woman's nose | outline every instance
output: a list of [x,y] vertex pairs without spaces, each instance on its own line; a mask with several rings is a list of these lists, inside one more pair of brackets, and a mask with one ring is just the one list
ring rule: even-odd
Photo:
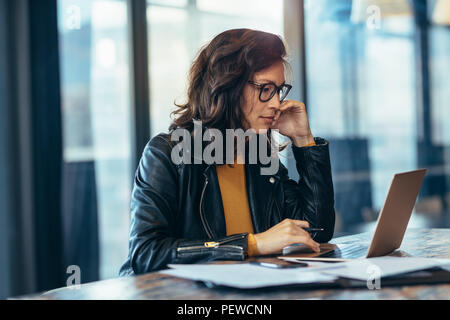
[[275,109],[275,111],[279,110],[281,103],[279,98],[279,94],[277,93],[276,93],[269,102],[269,108]]

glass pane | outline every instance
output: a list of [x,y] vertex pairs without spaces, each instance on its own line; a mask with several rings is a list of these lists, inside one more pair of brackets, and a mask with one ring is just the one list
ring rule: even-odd
[[275,20],[280,18],[276,12],[278,11],[282,12],[283,3],[272,2],[268,1],[248,0],[247,1],[237,0],[218,1],[216,0],[197,0],[197,8],[202,11],[221,14],[246,17],[256,17],[260,20],[267,18],[270,20]]
[[[338,230],[349,231],[354,224],[374,221],[384,202],[393,173],[417,169],[417,137],[415,79],[415,54],[412,11],[407,1],[359,1],[311,0],[306,2],[306,22],[308,98],[308,108],[312,130],[329,138],[336,197],[336,207],[338,215]],[[367,4],[372,4],[371,10]]]
[[151,124],[152,136],[167,131],[171,121],[170,113],[175,110],[174,99],[179,103],[183,102],[186,88],[188,71],[191,63],[200,48],[216,35],[228,29],[237,28],[252,28],[283,35],[283,30],[282,11],[283,13],[282,1],[274,2],[269,0],[233,1],[208,0],[208,1],[194,1],[185,8],[172,8],[153,5],[154,1],[148,1],[149,47],[151,103]]
[[[444,145],[450,145],[450,89],[450,79],[449,75],[450,65],[450,28],[443,26],[434,26],[431,30],[431,49],[432,95],[431,99],[433,106],[433,138],[436,143]],[[449,21],[450,19],[450,12],[449,14]]]
[[184,7],[188,4],[188,0],[149,0],[147,1],[154,5],[169,6]]
[[[450,79],[449,75],[450,65],[450,17],[449,4],[447,4],[447,15],[441,15],[444,19],[445,24],[437,24],[430,28],[430,79],[431,94],[430,98],[431,110],[430,109],[431,133],[430,149],[427,155],[429,159],[427,160],[433,163],[433,169],[430,173],[430,186],[427,191],[430,201],[430,205],[435,203],[436,207],[433,213],[439,218],[447,223],[439,227],[449,227],[450,197],[450,110]],[[446,212],[447,214],[439,215],[439,212]],[[442,22],[439,19],[435,22]]]
[[131,182],[130,143],[130,103],[127,4],[127,0],[59,0],[59,23],[64,140],[64,193],[63,210],[65,234],[66,260],[68,264],[80,264],[82,282],[94,279],[100,263],[100,279],[116,277],[119,269],[127,255],[130,187]]

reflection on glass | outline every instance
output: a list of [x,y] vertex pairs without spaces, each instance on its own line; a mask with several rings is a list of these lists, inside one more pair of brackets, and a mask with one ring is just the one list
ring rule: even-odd
[[[64,139],[64,169],[71,172],[64,182],[64,217],[66,262],[70,264],[82,264],[82,281],[95,278],[95,260],[100,262],[100,278],[109,278],[117,276],[120,266],[127,256],[130,182],[130,106],[127,4],[126,0],[59,0],[59,23]],[[98,233],[99,244],[95,244]]]
[[433,122],[436,126],[433,126],[433,137],[436,143],[446,145],[450,145],[450,89],[450,79],[448,74],[450,69],[450,29],[447,27],[435,26],[431,32],[431,53],[432,59],[431,63],[432,79],[432,91],[433,113]]
[[[430,168],[428,175],[442,175],[442,179],[425,181],[417,210],[425,214],[431,211],[442,213],[446,205],[435,206],[428,201],[436,196],[441,204],[445,204],[445,196],[450,188],[444,182],[431,188],[431,181],[444,180],[446,172],[435,169],[449,162],[449,158],[439,160],[435,153],[443,151],[431,142],[425,147],[422,136],[418,131],[425,121],[421,115],[419,62],[422,57],[418,45],[413,10],[408,1],[362,1],[309,0],[305,2],[308,100],[310,121],[312,129],[326,136],[331,142],[330,147],[335,188],[336,208],[338,212],[337,231],[353,231],[352,226],[376,219],[377,213],[382,207],[393,173],[412,170],[424,166]],[[441,100],[432,102],[431,113],[435,115],[431,125],[434,132],[432,142],[444,132],[450,130],[444,105],[448,100],[449,77],[443,74],[448,70],[449,46],[449,28],[434,32],[430,65],[433,65],[431,89],[435,98]],[[426,85],[424,90],[431,90]]]
[[188,0],[149,0],[147,1],[153,5],[171,6],[178,7],[184,7],[188,4]]
[[252,28],[283,35],[282,6],[283,2],[275,3],[269,0],[235,1],[222,1],[216,0],[200,1],[188,1],[184,7],[175,8],[168,6],[163,6],[159,0],[157,6],[153,0],[148,2],[149,46],[151,105],[151,122],[152,136],[162,132],[166,132],[171,121],[170,113],[175,110],[174,101],[183,102],[186,88],[189,67],[199,49],[216,35],[228,29],[239,28]]

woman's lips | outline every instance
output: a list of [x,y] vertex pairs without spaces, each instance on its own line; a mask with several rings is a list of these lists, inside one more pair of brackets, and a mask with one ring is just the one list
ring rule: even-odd
[[264,123],[270,124],[272,123],[275,117],[273,116],[266,117],[262,116],[260,117],[266,122]]

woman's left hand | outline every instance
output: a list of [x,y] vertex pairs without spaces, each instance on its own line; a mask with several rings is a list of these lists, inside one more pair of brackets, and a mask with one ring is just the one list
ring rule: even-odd
[[301,102],[293,100],[286,100],[282,102],[271,127],[273,129],[278,129],[281,134],[287,136],[292,139],[292,140],[296,146],[300,147],[308,144],[314,142],[314,139],[310,129],[309,123],[306,111],[305,104]]

